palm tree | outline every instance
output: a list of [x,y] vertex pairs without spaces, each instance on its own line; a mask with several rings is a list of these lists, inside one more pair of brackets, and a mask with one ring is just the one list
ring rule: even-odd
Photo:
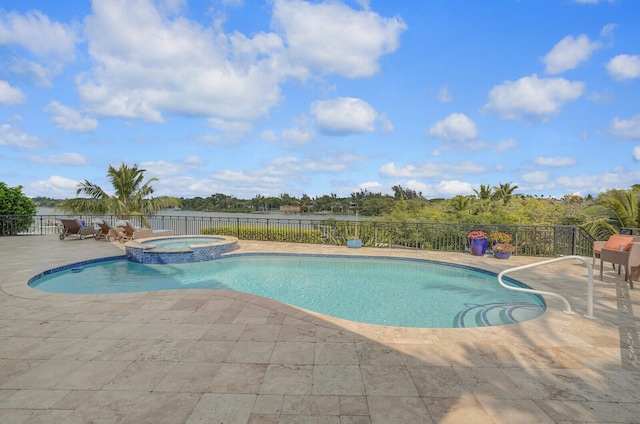
[[492,192],[492,188],[488,185],[481,184],[479,190],[475,189],[473,190],[477,196],[478,200],[488,200],[492,198],[493,194]]
[[516,185],[510,185],[513,183],[509,182],[510,183],[499,183],[499,185],[494,187],[494,192],[493,197],[497,200],[502,200],[503,204],[505,205],[509,202],[513,195],[513,191],[519,187]]
[[459,195],[452,197],[449,204],[451,211],[458,213],[469,212],[471,208],[472,202],[472,196]]
[[619,234],[622,228],[636,228],[640,227],[640,191],[635,189],[629,190],[617,190],[609,190],[599,195],[593,206],[588,207],[586,211],[594,220],[584,225],[585,230],[597,239],[604,239],[613,234]]
[[[114,190],[114,196],[110,195],[99,186],[86,180],[79,184],[76,193],[78,195],[83,194],[87,196],[64,200],[59,207],[67,213],[80,214],[113,214],[123,217],[134,215],[149,215],[171,206],[178,206],[178,199],[170,197],[148,197],[155,192],[151,183],[159,180],[154,177],[144,182],[144,175],[145,169],[139,169],[137,165],[130,167],[123,163],[118,169],[110,165],[107,174]],[[142,216],[143,221],[147,220]]]

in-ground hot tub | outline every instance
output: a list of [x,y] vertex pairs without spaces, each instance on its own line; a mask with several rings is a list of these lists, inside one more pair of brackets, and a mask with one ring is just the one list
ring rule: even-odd
[[201,236],[177,236],[148,238],[127,242],[125,246],[127,260],[134,262],[148,264],[170,264],[200,262],[218,259],[224,254],[238,249],[238,239],[234,237],[213,235],[209,236],[203,235]]

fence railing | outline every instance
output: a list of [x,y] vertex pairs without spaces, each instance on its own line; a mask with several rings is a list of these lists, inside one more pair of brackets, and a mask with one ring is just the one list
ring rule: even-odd
[[[577,226],[495,225],[480,224],[406,223],[384,222],[369,220],[360,222],[316,219],[288,219],[261,217],[252,218],[240,217],[186,216],[162,215],[125,217],[112,215],[76,216],[90,223],[101,219],[114,226],[124,219],[128,219],[135,225],[144,227],[146,223],[153,228],[171,230],[177,235],[215,234],[236,236],[240,239],[289,242],[299,242],[338,245],[346,245],[347,239],[358,238],[362,240],[363,246],[383,248],[434,250],[445,251],[468,251],[467,233],[478,230],[489,233],[497,231],[505,232],[511,235],[516,255],[541,256],[549,257],[571,255],[592,256],[594,239],[582,228]],[[0,235],[42,235],[59,234],[61,227],[59,219],[66,215],[38,215],[32,216],[0,215]]]

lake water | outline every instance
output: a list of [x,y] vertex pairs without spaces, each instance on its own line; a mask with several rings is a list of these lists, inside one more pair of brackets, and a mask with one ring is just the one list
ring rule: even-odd
[[[299,214],[274,212],[262,213],[232,213],[212,211],[213,212],[199,211],[169,210],[162,210],[157,213],[158,216],[196,217],[238,218],[245,219],[271,219],[294,220],[321,220],[332,219],[344,221],[355,221],[355,215],[309,214]],[[50,208],[43,207],[37,209],[36,215],[64,215],[61,211]],[[365,220],[369,218],[360,216],[358,220]]]

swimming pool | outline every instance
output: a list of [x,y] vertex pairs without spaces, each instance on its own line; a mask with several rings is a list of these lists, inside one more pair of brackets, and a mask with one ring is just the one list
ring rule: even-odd
[[[165,265],[149,265],[120,259],[71,265],[35,276],[29,283],[32,288],[49,292],[95,294],[193,288],[226,289],[258,295],[338,318],[364,323],[408,327],[439,328],[474,327],[509,324],[534,319],[545,311],[545,303],[540,296],[503,289],[497,282],[496,274],[473,268],[425,260],[371,257],[271,254],[233,254],[214,261]],[[509,284],[524,286],[513,280],[508,280]]]

